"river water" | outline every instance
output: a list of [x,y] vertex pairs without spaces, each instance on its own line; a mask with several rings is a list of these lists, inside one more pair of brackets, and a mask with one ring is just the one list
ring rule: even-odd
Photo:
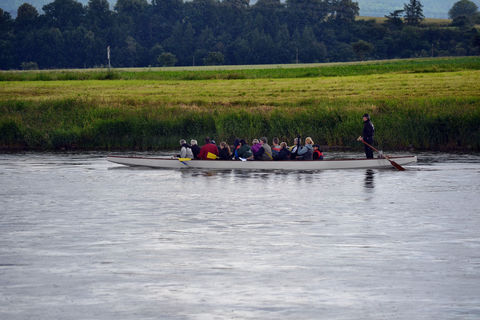
[[[63,154],[26,153],[22,154],[0,154],[0,319],[331,319],[480,319],[480,155],[418,154],[419,162],[403,172],[394,169],[309,172],[265,172],[135,169],[108,163],[103,153]],[[356,154],[340,154],[349,157]]]

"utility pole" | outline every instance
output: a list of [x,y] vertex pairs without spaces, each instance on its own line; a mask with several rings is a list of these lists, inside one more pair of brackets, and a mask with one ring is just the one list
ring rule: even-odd
[[107,52],[108,66],[108,70],[109,72],[111,68],[110,57],[110,46],[107,46]]

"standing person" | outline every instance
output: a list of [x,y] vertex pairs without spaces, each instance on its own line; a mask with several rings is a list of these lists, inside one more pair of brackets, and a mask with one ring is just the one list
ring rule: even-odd
[[179,142],[181,146],[180,157],[178,158],[187,158],[192,159],[194,158],[193,153],[191,148],[186,142],[186,140],[182,139]]
[[260,142],[261,146],[259,150],[258,151],[254,153],[254,156],[255,160],[273,160],[272,154],[272,150],[268,143],[268,139],[266,137],[262,137],[261,139],[260,137]]
[[192,152],[193,154],[193,159],[198,159],[198,155],[200,151],[200,146],[199,148],[197,140],[193,139],[191,139],[190,143]]
[[[361,141],[362,140],[371,145],[373,145],[374,139],[374,126],[370,119],[370,117],[368,113],[364,113],[363,118],[364,126],[362,136],[357,139],[357,140]],[[368,159],[373,159],[373,151],[369,146],[365,145],[364,148],[367,160]]]
[[198,155],[198,158],[202,160],[213,160],[214,158],[208,155],[211,154],[217,156],[220,154],[216,145],[212,143],[209,137],[208,136],[205,140],[205,145],[202,146]]
[[232,158],[232,154],[230,148],[230,147],[226,142],[222,141],[220,144],[219,154],[219,158],[222,160],[231,160]]

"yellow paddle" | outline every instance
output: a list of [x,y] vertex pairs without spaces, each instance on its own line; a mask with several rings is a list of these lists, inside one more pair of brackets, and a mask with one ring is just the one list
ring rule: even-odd
[[216,155],[210,152],[207,153],[207,158],[210,159],[217,159],[220,158]]
[[191,158],[178,158],[179,161],[183,164],[187,166],[189,165],[185,162],[192,160]]

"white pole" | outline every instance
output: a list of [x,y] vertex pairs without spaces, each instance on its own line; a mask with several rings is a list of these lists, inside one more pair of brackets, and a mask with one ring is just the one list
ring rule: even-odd
[[110,58],[110,46],[107,46],[107,52],[108,66],[109,72],[111,67]]

